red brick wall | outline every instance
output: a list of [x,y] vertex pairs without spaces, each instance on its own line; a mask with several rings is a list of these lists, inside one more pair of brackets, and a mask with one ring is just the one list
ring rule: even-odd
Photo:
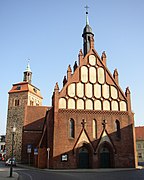
[[[93,152],[96,151],[98,140],[94,140],[92,136],[92,120],[95,119],[97,120],[97,133],[98,131],[97,138],[99,139],[103,129],[102,122],[105,118],[106,122],[107,120],[106,129],[113,143],[116,150],[115,154],[114,155],[114,166],[117,167],[134,167],[134,148],[133,131],[133,127],[130,123],[129,125],[130,119],[134,119],[133,118],[132,114],[131,116],[126,112],[106,112],[106,111],[102,113],[97,111],[88,111],[68,110],[59,110],[59,111],[55,116],[54,126],[53,157],[53,167],[56,168],[76,168],[77,166],[76,154],[73,154],[72,150],[82,129],[82,124],[81,126],[82,119],[86,119],[86,126],[85,128],[87,133],[94,148],[92,150]],[[70,140],[69,135],[69,119],[72,118],[75,120],[75,138]],[[121,129],[121,140],[118,140],[116,136],[115,127],[115,121],[116,119],[120,121]],[[94,167],[99,167],[95,163],[99,164],[98,163],[98,159],[97,155],[93,155],[92,158],[91,166]],[[67,153],[69,157],[69,161],[67,162],[61,162],[61,154],[64,154],[62,153]]]

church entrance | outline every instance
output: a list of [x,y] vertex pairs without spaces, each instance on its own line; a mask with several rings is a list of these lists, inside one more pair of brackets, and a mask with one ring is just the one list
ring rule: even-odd
[[89,168],[89,154],[88,150],[84,147],[83,147],[79,149],[78,159],[79,158],[78,168]]
[[102,144],[101,145],[99,149],[99,167],[102,168],[109,168],[114,167],[114,157],[113,150],[110,144],[105,142]]
[[110,153],[108,149],[109,148],[103,147],[100,152],[100,167],[103,168],[107,168],[111,167],[110,158]]

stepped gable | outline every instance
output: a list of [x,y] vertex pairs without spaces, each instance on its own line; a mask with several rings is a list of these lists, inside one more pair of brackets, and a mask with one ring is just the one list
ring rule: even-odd
[[73,73],[70,70],[70,66],[68,67],[67,80],[62,89],[59,93],[59,109],[75,109],[96,110],[103,110],[122,111],[126,111],[128,110],[127,99],[125,95],[118,84],[118,83],[112,75],[106,66],[105,61],[106,56],[107,55],[103,54],[101,59],[98,54],[94,48],[91,48],[90,50],[84,58],[81,54],[81,58],[79,60],[79,64]]

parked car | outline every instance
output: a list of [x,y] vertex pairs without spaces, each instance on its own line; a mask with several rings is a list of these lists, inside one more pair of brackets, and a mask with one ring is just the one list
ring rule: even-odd
[[12,165],[15,166],[16,166],[16,159],[14,158],[10,158],[5,162],[5,166],[10,166],[11,164],[12,161]]

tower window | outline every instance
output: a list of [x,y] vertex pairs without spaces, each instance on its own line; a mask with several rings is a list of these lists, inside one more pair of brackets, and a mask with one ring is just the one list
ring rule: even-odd
[[120,126],[120,122],[117,120],[115,121],[116,125],[116,134],[117,138],[121,139],[121,135]]
[[30,106],[33,106],[34,104],[34,103],[31,99],[30,101]]
[[16,89],[19,90],[21,89],[21,86],[19,84]]
[[34,92],[37,93],[37,89],[35,88],[33,88]]
[[71,117],[70,122],[70,137],[73,138],[74,138],[75,134],[75,123],[73,119]]
[[19,106],[19,100],[17,98],[15,101],[15,106]]

